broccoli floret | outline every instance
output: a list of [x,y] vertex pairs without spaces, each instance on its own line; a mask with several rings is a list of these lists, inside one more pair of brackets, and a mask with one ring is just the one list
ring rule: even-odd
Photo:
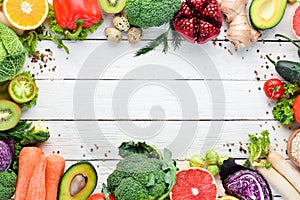
[[17,175],[11,170],[7,170],[0,173],[0,195],[1,199],[6,200],[10,199],[14,194],[16,185],[17,177]]
[[[126,157],[118,163],[116,168],[113,173],[108,176],[107,183],[108,190],[115,195],[116,199],[125,200],[155,200],[167,193],[169,189],[169,183],[166,181],[167,177],[167,173],[172,170],[176,172],[176,168],[173,164],[171,168],[166,169],[162,169],[165,163],[161,160],[154,158],[150,158],[144,155],[140,154],[134,154]],[[175,173],[173,179],[175,182]]]
[[120,184],[116,189],[114,194],[117,200],[148,200],[148,192],[146,188],[139,182],[130,177],[123,179]]
[[160,26],[165,23],[170,21],[173,17],[175,12],[176,12],[180,9],[181,5],[181,0],[127,0],[126,3],[126,13],[130,24],[141,27],[142,28],[147,28],[155,26]]

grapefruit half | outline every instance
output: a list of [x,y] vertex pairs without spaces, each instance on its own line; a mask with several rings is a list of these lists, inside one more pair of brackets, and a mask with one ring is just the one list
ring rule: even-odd
[[218,191],[215,179],[211,173],[204,169],[195,167],[196,168],[190,168],[184,169],[180,171],[176,174],[176,182],[170,194],[170,199],[173,200],[200,200],[198,199],[205,200],[216,200],[218,196]]
[[300,5],[297,5],[297,6],[294,10],[291,17],[291,27],[292,31],[297,38],[300,39]]

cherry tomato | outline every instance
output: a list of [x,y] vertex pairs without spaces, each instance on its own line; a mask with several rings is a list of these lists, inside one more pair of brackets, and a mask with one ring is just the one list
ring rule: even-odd
[[[104,194],[102,193],[96,193],[98,194],[94,194],[90,196],[87,200],[105,200]],[[115,197],[114,196],[110,194],[109,196],[110,200],[115,200]]]
[[267,97],[271,99],[276,100],[282,97],[282,96],[284,92],[284,86],[281,80],[280,80],[276,78],[274,78],[267,80],[264,84],[264,91]]
[[294,112],[294,117],[296,121],[296,122],[300,123],[300,95],[298,95],[295,99],[293,103],[292,108]]

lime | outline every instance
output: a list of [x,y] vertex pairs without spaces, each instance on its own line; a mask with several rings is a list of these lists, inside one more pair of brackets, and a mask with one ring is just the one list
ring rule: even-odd
[[14,101],[18,103],[25,103],[30,101],[35,97],[37,90],[37,89],[36,85],[32,79],[26,76],[22,75],[18,75],[12,80],[11,81],[8,88],[9,94]]

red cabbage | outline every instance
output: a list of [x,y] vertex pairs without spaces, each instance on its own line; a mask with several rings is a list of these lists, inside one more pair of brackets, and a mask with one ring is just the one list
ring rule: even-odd
[[234,158],[230,158],[224,161],[223,165],[221,167],[220,175],[224,189],[228,194],[236,197],[241,200],[269,200],[274,199],[269,185],[260,173],[252,169],[236,164]]
[[0,140],[0,172],[4,171],[9,168],[12,162],[14,153],[14,148],[12,141],[8,140]]

